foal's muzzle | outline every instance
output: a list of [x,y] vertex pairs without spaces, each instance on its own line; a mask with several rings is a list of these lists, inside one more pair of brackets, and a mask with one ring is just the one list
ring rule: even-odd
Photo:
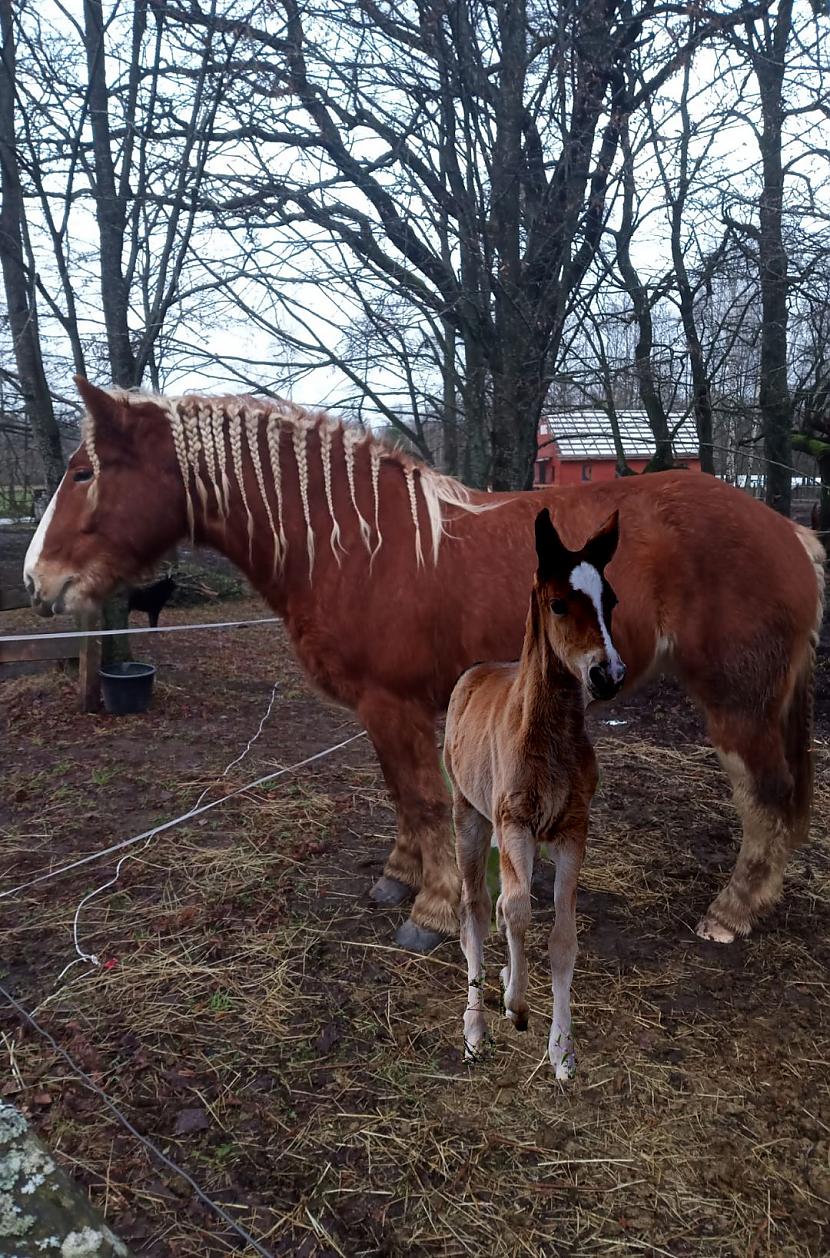
[[625,675],[625,668],[620,662],[612,673],[610,664],[606,663],[601,665],[594,665],[590,668],[588,676],[588,687],[592,697],[599,700],[606,700],[615,696],[621,688]]

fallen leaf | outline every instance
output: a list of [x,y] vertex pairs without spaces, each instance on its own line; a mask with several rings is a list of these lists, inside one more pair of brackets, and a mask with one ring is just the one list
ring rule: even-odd
[[174,1128],[174,1134],[179,1135],[195,1133],[209,1128],[210,1122],[208,1115],[202,1107],[189,1107],[181,1110],[177,1116]]
[[329,1022],[323,1028],[314,1045],[315,1050],[319,1053],[324,1054],[329,1053],[339,1040],[341,1036],[341,1031],[339,1025],[335,1022]]

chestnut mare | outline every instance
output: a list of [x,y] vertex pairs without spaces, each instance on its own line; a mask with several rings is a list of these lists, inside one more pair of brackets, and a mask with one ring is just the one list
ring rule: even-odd
[[743,840],[734,874],[700,923],[699,933],[725,942],[749,931],[756,917],[779,897],[787,855],[807,836],[812,782],[811,683],[823,592],[823,552],[813,535],[713,477],[683,471],[626,478],[579,488],[490,495],[471,491],[361,432],[299,407],[247,397],[173,399],[99,389],[77,379],[87,410],[82,441],[30,545],[23,576],[37,611],[92,611],[119,581],[133,581],[185,536],[221,551],[239,566],[284,621],[300,661],[325,693],[354,710],[372,739],[397,810],[398,836],[373,898],[391,904],[417,891],[410,919],[397,934],[403,945],[426,948],[456,929],[459,886],[446,789],[437,753],[435,723],[461,673],[475,661],[516,659],[521,649],[525,608],[534,565],[529,526],[546,504],[566,545],[576,549],[617,508],[622,540],[608,576],[619,598],[614,635],[632,684],[656,667],[671,667],[706,713],[708,730],[730,776],[743,822]]
[[555,923],[548,939],[554,1008],[547,1052],[558,1079],[569,1079],[576,1071],[571,1027],[570,990],[577,953],[576,903],[578,879],[587,841],[589,810],[598,779],[596,758],[585,728],[585,681],[594,698],[610,698],[620,689],[626,671],[611,638],[611,614],[617,598],[603,575],[618,546],[617,512],[575,553],[563,546],[546,507],[537,516],[535,527],[538,568],[531,595],[521,659],[516,663],[480,664],[464,672],[453,690],[447,715],[443,760],[452,785],[457,858],[461,876],[460,937],[468,973],[468,996],[464,1022],[465,1060],[477,1061],[488,1038],[484,1010],[484,945],[491,921],[491,902],[485,878],[492,832],[498,842],[501,888],[495,916],[508,941],[509,963],[501,972],[504,1012],[521,1031],[528,1024],[526,934],[531,922],[531,879],[537,842],[549,842],[555,865]]

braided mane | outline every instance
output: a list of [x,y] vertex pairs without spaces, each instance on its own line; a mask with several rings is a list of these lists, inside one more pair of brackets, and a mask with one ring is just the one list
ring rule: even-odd
[[[253,544],[254,518],[246,491],[243,472],[245,453],[249,456],[273,537],[275,573],[284,564],[288,544],[283,521],[284,486],[280,434],[288,433],[298,476],[310,577],[313,571],[316,543],[309,502],[309,433],[317,433],[324,491],[331,524],[329,545],[339,564],[342,551],[341,526],[334,509],[332,478],[336,468],[331,437],[339,432],[342,439],[342,460],[351,503],[358,523],[360,537],[372,562],[383,544],[379,521],[380,470],[383,463],[397,465],[401,470],[411,517],[416,561],[422,567],[424,560],[418,509],[418,488],[422,496],[430,526],[433,562],[437,562],[444,525],[443,510],[446,505],[475,513],[488,508],[470,502],[470,491],[458,481],[431,468],[419,460],[363,430],[320,411],[312,411],[285,400],[269,401],[251,396],[214,396],[188,395],[172,398],[136,390],[110,389],[109,395],[132,406],[152,401],[168,418],[185,493],[190,536],[194,535],[196,495],[203,511],[207,511],[211,496],[216,510],[226,519],[229,511],[232,481],[236,482],[247,518],[249,553]],[[355,484],[355,456],[362,447],[368,451],[374,517],[367,520],[358,507]],[[81,433],[97,481],[101,464],[96,451],[94,419],[86,415]],[[262,465],[260,438],[267,453],[267,468]],[[266,489],[273,488],[276,519]],[[229,460],[224,432],[228,431]]]

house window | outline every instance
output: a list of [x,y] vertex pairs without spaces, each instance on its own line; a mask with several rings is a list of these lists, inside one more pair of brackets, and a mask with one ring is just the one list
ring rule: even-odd
[[584,483],[592,480],[592,465],[589,461],[582,464],[581,473],[581,478]]

